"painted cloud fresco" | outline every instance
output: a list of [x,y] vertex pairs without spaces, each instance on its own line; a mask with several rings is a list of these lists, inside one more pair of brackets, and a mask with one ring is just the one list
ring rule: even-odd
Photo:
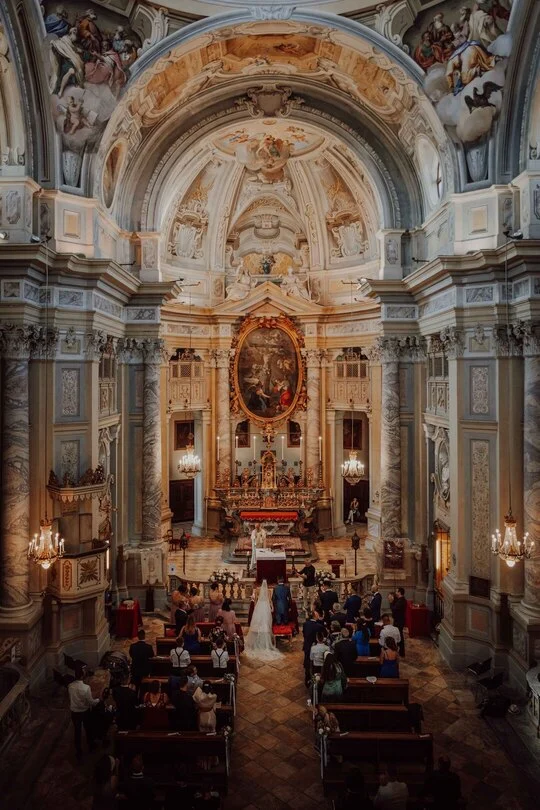
[[426,93],[433,103],[443,123],[454,130],[458,140],[471,144],[480,141],[490,130],[492,122],[500,111],[507,63],[511,48],[511,38],[507,32],[512,0],[487,0],[483,2],[461,3],[454,0],[417,15],[415,26],[409,30],[404,38],[412,57],[426,73],[424,84]]

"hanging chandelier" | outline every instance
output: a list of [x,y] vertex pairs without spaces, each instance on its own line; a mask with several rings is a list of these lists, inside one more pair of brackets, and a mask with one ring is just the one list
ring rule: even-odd
[[349,459],[343,462],[341,466],[341,472],[342,476],[349,484],[354,485],[365,477],[365,465],[357,458],[358,454],[354,447],[354,402],[352,397],[350,401],[351,407],[351,448],[349,452]]
[[528,531],[524,536],[522,540],[517,540],[516,521],[510,509],[504,520],[504,538],[498,528],[491,537],[492,552],[506,562],[507,566],[511,568],[524,559],[530,559],[534,548],[534,542],[530,539]]
[[52,523],[47,520],[41,521],[40,535],[35,534],[29,544],[27,557],[45,570],[49,569],[57,559],[63,557],[64,553],[64,539],[60,537],[59,533],[53,534],[52,527]]
[[[507,566],[511,568],[518,562],[530,558],[534,549],[534,543],[526,532],[522,540],[517,540],[516,521],[512,513],[512,477],[509,473],[509,508],[504,520],[504,536],[502,536],[500,530],[497,528],[491,538],[491,548],[492,552],[506,562]],[[510,297],[508,275],[508,248],[510,241],[523,239],[523,234],[520,230],[512,233],[509,228],[503,232],[506,238],[505,249],[505,269],[506,327],[507,340],[510,340],[509,301]],[[508,467],[508,470],[511,466],[511,458]]]
[[188,443],[186,447],[186,452],[179,461],[177,466],[178,472],[190,479],[194,479],[201,469],[201,462],[199,456],[194,452],[193,435],[190,433],[188,437]]

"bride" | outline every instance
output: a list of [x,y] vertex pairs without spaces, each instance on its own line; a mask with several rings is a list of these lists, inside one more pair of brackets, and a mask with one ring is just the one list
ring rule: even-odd
[[283,656],[276,648],[274,637],[272,631],[272,614],[267,581],[264,579],[254,609],[248,634],[245,643],[245,652],[247,656],[264,661],[274,660]]

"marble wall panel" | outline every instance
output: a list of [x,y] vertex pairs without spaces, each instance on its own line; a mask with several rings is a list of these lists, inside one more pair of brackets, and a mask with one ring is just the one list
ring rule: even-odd
[[490,522],[490,444],[488,440],[472,439],[470,443],[470,474],[471,496],[470,502],[471,558],[471,575],[490,580],[491,557],[490,540],[492,529]]

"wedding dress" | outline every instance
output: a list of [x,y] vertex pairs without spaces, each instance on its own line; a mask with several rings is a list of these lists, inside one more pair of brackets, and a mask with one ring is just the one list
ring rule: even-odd
[[275,660],[282,657],[282,654],[276,649],[274,637],[272,633],[272,614],[267,581],[263,580],[258,597],[257,601],[255,605],[249,630],[245,643],[245,652],[248,657],[265,661]]

